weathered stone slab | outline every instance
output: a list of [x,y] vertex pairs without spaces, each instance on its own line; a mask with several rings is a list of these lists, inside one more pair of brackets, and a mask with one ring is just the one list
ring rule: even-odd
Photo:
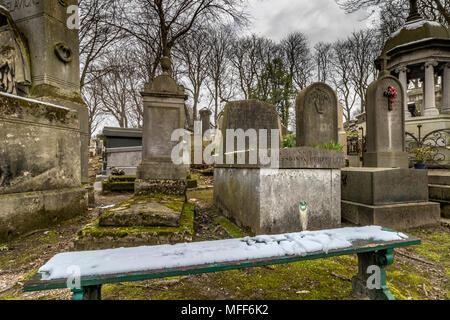
[[[405,150],[405,119],[403,87],[397,78],[390,76],[385,76],[372,83],[367,90],[367,132],[366,136],[367,146],[367,151],[364,155],[364,167],[393,168],[395,167],[404,168],[409,168],[408,156]],[[397,96],[394,102],[390,106],[389,99],[384,93],[391,87],[396,89]]]
[[428,173],[428,178],[429,184],[436,185],[443,185],[450,186],[450,170],[429,170]]
[[150,198],[148,199],[133,199],[124,203],[117,207],[109,210],[100,216],[99,225],[101,227],[126,227],[141,226],[148,227],[155,226],[176,227],[179,225],[179,221],[184,202],[184,198],[175,199],[172,201],[164,203],[164,201],[159,202],[154,199]]
[[315,83],[310,86],[299,93],[296,102],[296,120],[297,124],[296,128],[297,132],[296,136],[297,142],[297,146],[307,146],[312,147],[332,142],[338,144],[338,99],[334,90],[325,83]]
[[73,188],[45,191],[0,195],[0,242],[10,240],[19,236],[23,235],[27,232],[41,228],[45,228],[84,213],[87,209],[88,205],[88,196],[85,188],[81,187],[77,188]]
[[102,227],[96,222],[85,227],[79,231],[74,242],[76,250],[97,250],[114,248],[129,247],[148,246],[166,244],[184,243],[192,241],[194,233],[194,205],[188,203],[184,203],[182,212],[179,221],[178,227],[166,227],[162,226],[156,227],[144,227],[140,226],[126,227]]
[[429,198],[433,200],[437,200],[448,201],[450,202],[450,186],[440,185],[434,185],[430,184],[429,187]]
[[370,205],[379,205],[414,202],[428,202],[428,183],[426,170],[401,169],[377,168],[344,168],[342,171],[342,199],[345,200]]
[[346,220],[352,223],[363,226],[368,225],[377,225],[397,230],[401,230],[419,227],[440,225],[440,206],[438,203],[426,202],[373,206],[347,201],[342,201],[342,217]]
[[[227,216],[242,226],[248,227],[257,234],[273,234],[303,231],[304,223],[308,230],[334,228],[340,226],[340,170],[328,169],[300,169],[296,170],[286,169],[273,170],[269,169],[259,169],[215,168],[214,197],[215,205]],[[299,207],[302,202],[306,202],[307,210],[302,217]]]

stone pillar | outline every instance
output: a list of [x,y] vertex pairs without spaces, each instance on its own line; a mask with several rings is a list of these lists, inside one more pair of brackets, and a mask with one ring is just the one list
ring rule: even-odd
[[404,90],[404,95],[403,100],[404,98],[404,104],[405,118],[409,118],[412,116],[411,115],[408,109],[408,94],[407,96],[408,85],[407,74],[408,70],[406,66],[403,66],[396,70],[396,71],[399,75],[399,80]]
[[177,165],[172,160],[172,151],[181,141],[171,141],[172,133],[178,129],[184,129],[185,119],[184,103],[187,97],[183,86],[179,86],[171,76],[171,67],[169,58],[163,58],[162,63],[164,74],[157,77],[151,84],[146,86],[142,94],[144,106],[142,161],[137,170],[137,178],[135,184],[135,194],[158,193],[180,195],[184,194],[186,189],[186,181],[188,174],[188,166],[183,164]]
[[204,139],[204,135],[206,131],[210,129],[210,120],[212,113],[210,110],[206,109],[203,109],[199,111],[199,112],[202,124],[202,136]]
[[442,82],[443,83],[442,88],[442,106],[441,113],[446,114],[450,114],[450,63],[446,63],[444,66]]
[[429,61],[425,63],[425,77],[424,100],[424,116],[434,116],[439,115],[439,111],[436,107],[435,100],[435,76],[434,67],[438,65],[436,61]]

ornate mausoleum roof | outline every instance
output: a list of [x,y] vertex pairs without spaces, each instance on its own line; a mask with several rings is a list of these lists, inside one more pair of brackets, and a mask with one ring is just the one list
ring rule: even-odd
[[390,57],[391,57],[400,53],[404,53],[422,48],[427,48],[431,46],[446,46],[450,47],[450,31],[444,26],[438,22],[425,20],[420,15],[417,10],[417,1],[411,1],[411,7],[409,16],[405,25],[401,28],[392,34],[390,38],[386,42],[382,53]]

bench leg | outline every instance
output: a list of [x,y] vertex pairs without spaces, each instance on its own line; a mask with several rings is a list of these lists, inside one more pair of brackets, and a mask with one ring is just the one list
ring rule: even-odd
[[352,278],[352,285],[354,293],[362,297],[367,297],[373,300],[395,300],[387,285],[386,276],[386,267],[393,263],[393,254],[394,250],[383,250],[376,252],[371,252],[358,254],[358,274]]
[[98,286],[89,286],[83,287],[80,289],[73,289],[72,292],[72,300],[101,300],[101,285],[96,285]]

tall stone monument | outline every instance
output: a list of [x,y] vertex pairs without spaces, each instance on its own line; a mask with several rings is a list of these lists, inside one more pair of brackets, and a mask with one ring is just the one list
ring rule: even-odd
[[370,167],[393,168],[409,168],[408,155],[405,151],[405,129],[404,125],[405,119],[405,114],[403,109],[404,101],[403,87],[397,78],[390,76],[384,76],[372,83],[367,90],[367,135],[366,139],[367,143],[367,151],[364,155],[364,167]]
[[171,157],[173,148],[179,143],[171,141],[172,134],[175,130],[184,128],[185,120],[185,116],[184,103],[187,98],[183,86],[178,85],[172,77],[172,66],[169,58],[163,57],[161,63],[163,70],[163,74],[157,77],[151,84],[147,84],[142,94],[144,106],[143,142],[142,161],[137,170],[137,177],[135,185],[135,191],[137,194],[150,193],[184,194],[186,187],[186,181],[189,169],[187,165],[180,165],[174,164]]
[[336,94],[333,89],[324,83],[315,83],[301,91],[298,95],[296,102],[297,146],[306,146],[310,147],[319,146],[331,142],[338,143],[338,99]]
[[405,123],[403,87],[399,81],[385,71],[380,74],[379,79],[373,82],[367,90],[367,151],[364,155],[364,168],[345,168],[342,172],[342,216],[347,220],[353,223],[363,225],[373,224],[396,229],[404,229],[439,224],[440,212],[439,204],[428,202],[428,174],[426,170],[419,170],[409,169],[407,155],[404,151],[404,142],[405,136],[404,129]]
[[210,122],[212,120],[210,120],[212,113],[209,109],[203,109],[198,113],[200,113],[200,117],[202,124],[202,137],[204,137],[205,132],[209,130],[211,125]]
[[[80,70],[78,29],[69,29],[67,21],[72,17],[67,11],[69,6],[78,4],[77,0],[0,0],[0,19],[0,41],[1,51],[9,56],[10,64],[14,64],[15,76],[15,92],[20,95],[46,102],[67,107],[78,112],[79,122],[81,133],[81,174],[83,183],[88,183],[88,151],[89,145],[88,110],[81,97],[80,90]],[[2,91],[14,94],[14,89],[10,88]],[[11,42],[12,34],[15,41]]]

